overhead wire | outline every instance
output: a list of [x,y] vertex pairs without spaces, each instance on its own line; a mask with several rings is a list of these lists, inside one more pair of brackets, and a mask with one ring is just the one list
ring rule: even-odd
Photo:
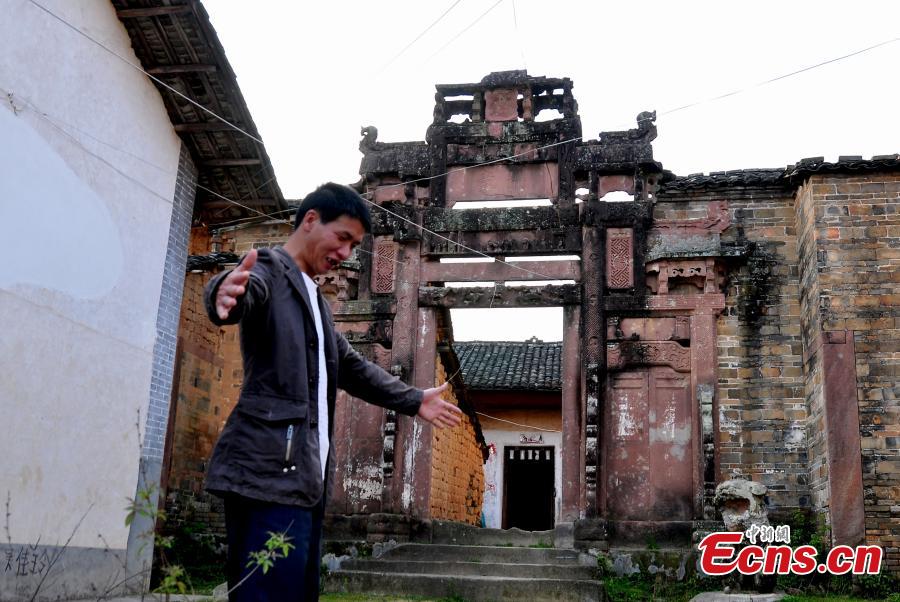
[[560,433],[561,431],[553,429],[550,429],[528,425],[493,416],[485,413],[475,411],[476,414],[490,419],[526,428],[532,430],[555,433]]
[[513,19],[515,34],[521,57],[523,67],[527,73],[527,62],[523,45],[522,44],[521,37],[518,24],[516,4],[516,0],[511,0]]
[[384,65],[377,74],[380,75],[385,71],[401,56],[420,39],[446,16],[455,7],[461,2],[461,0],[457,0],[448,8],[434,21],[429,25],[419,34]]
[[765,86],[790,77],[867,52],[892,43],[900,41],[900,37],[895,37],[856,51],[834,58],[827,60],[766,80],[713,97],[697,101],[659,112],[659,117],[664,116],[703,104],[720,100],[746,92],[750,90]]
[[442,52],[446,48],[460,37],[503,2],[505,0],[498,0],[494,4],[472,22],[426,59],[423,63],[423,65],[428,63],[433,58]]

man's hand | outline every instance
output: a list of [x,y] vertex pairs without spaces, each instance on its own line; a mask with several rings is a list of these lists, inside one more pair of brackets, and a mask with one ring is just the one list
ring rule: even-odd
[[462,415],[462,411],[455,405],[443,400],[440,396],[449,388],[449,383],[445,383],[439,387],[424,390],[424,397],[417,415],[439,428],[449,427],[451,428],[457,426],[461,421]]
[[228,274],[218,287],[216,298],[216,311],[219,318],[223,320],[227,319],[233,307],[237,305],[238,298],[246,292],[246,285],[249,279],[251,269],[255,265],[257,258],[257,250],[253,249],[248,253],[237,267]]

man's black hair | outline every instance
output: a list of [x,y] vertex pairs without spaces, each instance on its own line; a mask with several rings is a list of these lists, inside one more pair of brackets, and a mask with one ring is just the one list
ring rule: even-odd
[[333,221],[344,215],[356,219],[363,225],[365,232],[370,233],[372,229],[370,213],[364,201],[357,192],[346,186],[330,182],[322,185],[306,196],[299,206],[296,213],[294,228],[297,229],[308,211],[313,209],[317,211],[323,224]]

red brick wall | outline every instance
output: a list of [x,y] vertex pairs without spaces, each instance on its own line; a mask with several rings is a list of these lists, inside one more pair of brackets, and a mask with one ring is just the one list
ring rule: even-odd
[[[481,448],[477,443],[474,425],[468,416],[464,416],[462,424],[452,429],[433,429],[432,441],[431,518],[457,521],[475,525],[479,524],[482,509],[484,486],[483,458]],[[436,385],[445,382],[447,374],[439,357],[437,363]],[[444,396],[446,400],[458,404],[455,392],[451,389]]]

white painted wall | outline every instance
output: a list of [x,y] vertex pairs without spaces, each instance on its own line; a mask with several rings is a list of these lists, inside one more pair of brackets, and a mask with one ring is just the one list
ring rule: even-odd
[[[69,546],[103,547],[98,534],[114,549],[125,549],[128,532],[124,524],[126,497],[133,497],[139,469],[138,412],[146,420],[157,315],[180,146],[158,94],[148,78],[25,0],[4,0],[0,32],[0,236],[4,248],[0,266],[0,413],[0,497],[10,496],[10,534],[14,543],[62,544],[85,515]],[[131,42],[107,0],[39,0],[42,4],[136,64]]]
[[558,522],[560,517],[562,484],[561,473],[561,433],[555,432],[494,430],[489,429],[483,431],[486,443],[494,446],[496,452],[491,454],[484,466],[485,484],[485,492],[483,504],[483,510],[485,517],[485,526],[489,528],[502,528],[503,494],[503,461],[506,446],[528,446],[520,440],[523,435],[531,439],[543,438],[543,443],[533,445],[538,446],[554,446],[554,485],[557,494],[554,500],[554,523]]

